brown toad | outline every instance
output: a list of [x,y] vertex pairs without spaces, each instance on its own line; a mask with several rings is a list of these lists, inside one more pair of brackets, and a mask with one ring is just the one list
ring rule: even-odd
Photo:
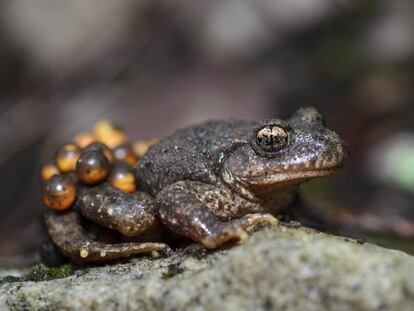
[[[328,176],[336,171],[343,163],[346,152],[343,142],[337,134],[325,127],[323,117],[313,108],[299,109],[289,120],[272,119],[257,123],[242,121],[211,121],[179,130],[152,147],[134,168],[139,187],[135,193],[129,195],[107,183],[91,186],[79,184],[76,208],[66,212],[57,212],[47,209],[46,221],[50,237],[62,252],[76,262],[92,262],[116,259],[153,251],[168,252],[170,247],[158,241],[163,226],[172,232],[203,244],[206,248],[214,249],[231,240],[245,240],[250,229],[256,225],[277,225],[276,215],[291,203],[298,185],[312,178]],[[124,236],[136,238],[133,242],[105,243],[91,239],[81,222],[83,217],[99,225],[116,231]]]

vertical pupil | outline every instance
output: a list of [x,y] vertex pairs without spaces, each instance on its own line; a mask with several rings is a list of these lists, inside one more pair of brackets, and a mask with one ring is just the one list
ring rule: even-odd
[[275,137],[271,134],[266,134],[265,137],[265,143],[268,145],[272,145],[274,143]]

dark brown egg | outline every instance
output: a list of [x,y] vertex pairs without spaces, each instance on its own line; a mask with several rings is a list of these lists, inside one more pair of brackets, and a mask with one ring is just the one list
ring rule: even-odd
[[60,175],[60,173],[58,169],[53,163],[50,163],[43,166],[40,173],[42,181],[46,182],[47,181],[53,176],[56,175]]
[[76,171],[78,179],[82,182],[91,185],[95,185],[100,183],[105,180],[108,176],[111,168],[108,160],[104,153],[100,151],[94,150],[96,151],[86,151],[82,153],[77,163]]
[[112,164],[115,162],[115,158],[113,153],[111,149],[107,146],[104,144],[100,142],[94,142],[86,147],[84,151],[84,152],[89,151],[96,151],[103,152],[103,153],[106,157],[111,165]]
[[72,206],[76,199],[76,185],[74,179],[66,175],[54,175],[44,184],[43,191],[43,199],[44,203],[54,210],[61,211],[65,210]]
[[126,163],[131,166],[135,165],[137,161],[137,158],[134,153],[130,145],[128,144],[122,144],[114,149],[113,152],[115,159],[118,161]]
[[83,133],[79,134],[74,137],[74,141],[76,145],[83,149],[84,148],[93,143],[96,141],[96,137],[93,134],[89,133]]
[[133,193],[136,189],[136,181],[134,173],[132,168],[128,165],[125,163],[121,162],[115,164],[111,171],[110,177],[109,178],[109,182],[114,186],[128,193]]
[[94,130],[94,134],[98,140],[106,145],[110,148],[114,148],[122,144],[126,143],[128,139],[126,134],[117,126],[113,123],[107,120],[101,120],[95,125]]
[[67,173],[76,169],[76,164],[81,152],[80,148],[77,146],[73,144],[66,144],[61,147],[58,151],[55,159],[57,168],[58,168],[61,173]]

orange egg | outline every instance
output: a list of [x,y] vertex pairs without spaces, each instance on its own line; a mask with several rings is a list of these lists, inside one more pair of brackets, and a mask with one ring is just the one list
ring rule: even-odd
[[111,168],[108,160],[104,153],[100,151],[95,150],[93,151],[87,151],[83,152],[79,159],[77,163],[76,170],[77,176],[80,181],[86,184],[91,185],[95,185],[100,183],[104,181],[108,176]]
[[64,145],[58,150],[55,161],[57,166],[61,173],[67,173],[76,169],[76,164],[81,152],[81,151],[79,147],[73,144],[67,144],[65,145]]
[[113,152],[115,159],[118,161],[126,163],[131,166],[135,165],[137,161],[137,158],[134,153],[130,145],[128,144],[122,144],[114,149]]
[[113,123],[107,120],[101,120],[95,125],[94,129],[94,133],[98,141],[102,142],[110,148],[114,148],[122,144],[127,143],[128,139],[127,135],[117,126]]
[[133,151],[138,158],[139,159],[143,157],[151,146],[159,142],[159,139],[153,138],[154,139],[143,140],[139,140],[134,142],[132,146]]
[[94,127],[94,134],[98,136],[101,136],[110,135],[115,129],[116,131],[116,127],[114,123],[106,119],[104,119],[97,122]]
[[128,140],[126,134],[120,131],[116,131],[118,132],[115,132],[110,136],[106,138],[101,139],[101,141],[111,148],[114,148],[118,146],[127,142]]
[[93,134],[89,133],[82,133],[80,134],[79,134],[74,137],[74,141],[76,145],[83,149],[84,148],[96,141],[96,137]]
[[72,206],[76,199],[76,185],[73,179],[68,176],[64,175],[54,175],[44,184],[43,191],[43,199],[44,203],[54,210],[61,211],[65,210]]
[[113,153],[111,149],[107,146],[104,144],[100,142],[94,142],[86,147],[84,151],[96,151],[103,152],[103,153],[106,157],[108,160],[110,164],[113,164],[115,162],[115,158]]
[[117,163],[112,169],[111,173],[109,177],[109,182],[114,186],[128,193],[133,193],[136,189],[136,179],[132,168],[125,163]]
[[41,172],[40,173],[42,181],[48,181],[51,177],[55,175],[59,175],[60,173],[58,169],[54,164],[50,163],[45,165],[41,168]]

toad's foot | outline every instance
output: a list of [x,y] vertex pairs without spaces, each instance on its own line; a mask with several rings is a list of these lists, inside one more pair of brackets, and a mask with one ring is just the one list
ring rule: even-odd
[[126,243],[108,244],[95,241],[90,239],[85,229],[81,226],[79,214],[73,210],[63,213],[59,213],[49,210],[45,215],[48,231],[53,241],[66,256],[78,263],[99,262],[125,258],[139,254],[157,254],[159,253],[168,254],[172,251],[165,243]]
[[235,239],[239,240],[239,244],[245,243],[248,239],[248,233],[252,233],[259,228],[266,227],[275,227],[280,223],[273,215],[269,214],[262,214],[258,213],[256,214],[249,214],[239,219],[231,221],[224,227],[223,231],[220,235],[216,236],[210,236],[205,239],[202,242],[203,245],[210,249],[214,249],[218,247],[227,241]]
[[221,233],[208,236],[201,240],[201,242],[206,248],[211,249],[215,249],[219,247],[225,243],[229,241],[236,240],[240,243],[244,243],[248,240],[248,236],[247,232],[240,227],[236,227],[231,225],[224,228]]
[[264,227],[273,228],[271,227],[276,227],[280,224],[279,223],[278,219],[273,216],[273,215],[265,213],[256,213],[252,214],[249,214],[241,218],[234,221],[234,225],[238,225],[246,231],[246,232],[251,233],[255,232],[256,230]]

